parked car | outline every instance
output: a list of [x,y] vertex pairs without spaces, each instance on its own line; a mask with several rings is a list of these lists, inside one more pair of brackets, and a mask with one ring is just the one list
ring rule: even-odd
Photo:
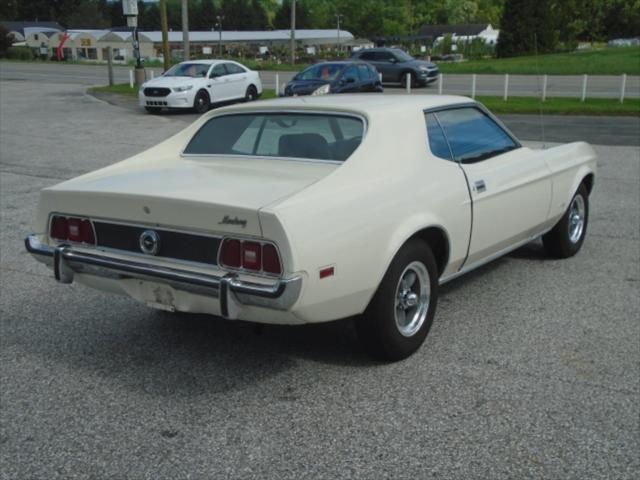
[[226,318],[268,323],[305,324],[355,316],[358,334],[369,352],[384,359],[402,359],[416,350],[427,336],[435,314],[439,286],[541,236],[548,254],[557,258],[569,257],[579,252],[587,232],[590,195],[596,169],[596,156],[589,144],[578,142],[540,150],[525,147],[482,105],[465,97],[422,95],[323,95],[232,106],[212,111],[175,136],[127,160],[42,190],[35,233],[26,238],[26,250],[51,267],[59,283],[77,282],[105,291],[124,293],[153,308],[220,315]]
[[433,82],[437,81],[439,73],[438,67],[433,63],[416,59],[407,53],[400,49],[394,48],[375,48],[371,49],[363,49],[353,52],[352,58],[365,61],[373,65],[382,75],[382,83],[399,83],[405,87],[410,78],[412,86],[425,86]]
[[286,86],[284,90],[284,96],[313,95],[336,93],[382,92],[383,88],[378,73],[374,67],[364,62],[354,61],[337,61],[335,62],[326,62],[312,65],[296,75]]
[[150,113],[159,113],[163,108],[180,109],[194,109],[199,113],[205,113],[215,103],[256,100],[262,94],[262,84],[258,72],[253,71],[237,62],[225,60],[195,60],[183,62],[174,66],[162,75],[144,83],[139,90],[139,104]]

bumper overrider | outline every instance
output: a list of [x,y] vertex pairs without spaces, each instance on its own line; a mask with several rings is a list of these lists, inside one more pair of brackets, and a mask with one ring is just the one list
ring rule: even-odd
[[201,295],[206,295],[219,299],[221,316],[231,319],[238,318],[239,309],[244,305],[262,307],[275,310],[289,310],[294,304],[300,295],[302,284],[302,276],[274,280],[276,283],[264,284],[251,282],[240,279],[237,274],[229,273],[222,275],[204,274],[181,268],[159,266],[132,260],[116,258],[97,252],[86,253],[70,245],[61,245],[53,247],[41,243],[37,235],[29,235],[25,240],[25,249],[38,260],[53,267],[55,277],[58,282],[66,284],[73,283],[75,273],[93,275],[106,278],[147,280],[166,284],[178,290]]

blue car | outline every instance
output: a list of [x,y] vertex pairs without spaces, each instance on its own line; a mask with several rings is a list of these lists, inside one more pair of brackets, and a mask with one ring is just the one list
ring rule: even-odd
[[284,96],[313,95],[319,95],[333,93],[383,92],[383,88],[379,74],[373,65],[360,61],[336,61],[316,64],[309,67],[296,75],[285,87]]

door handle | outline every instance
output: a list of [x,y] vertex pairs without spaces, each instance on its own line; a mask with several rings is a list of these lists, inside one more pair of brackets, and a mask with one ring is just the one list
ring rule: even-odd
[[478,193],[482,193],[486,191],[486,185],[484,181],[485,180],[479,180],[474,182],[474,186],[473,189]]

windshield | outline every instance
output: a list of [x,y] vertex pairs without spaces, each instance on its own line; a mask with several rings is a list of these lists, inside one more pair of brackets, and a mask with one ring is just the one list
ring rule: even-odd
[[393,51],[394,55],[399,62],[405,62],[415,60],[412,56],[403,51],[398,49],[394,49]]
[[343,68],[344,66],[340,64],[325,64],[313,65],[297,75],[296,80],[319,80],[330,81],[334,80]]
[[265,157],[282,157],[337,161],[345,161],[361,143],[364,130],[364,122],[361,118],[336,114],[287,113],[257,113],[250,113],[225,115],[212,118],[195,134],[184,151],[185,154],[208,155],[235,155]]
[[163,76],[174,77],[180,76],[187,77],[205,77],[209,69],[210,65],[206,64],[196,63],[183,63],[176,65],[167,71]]

